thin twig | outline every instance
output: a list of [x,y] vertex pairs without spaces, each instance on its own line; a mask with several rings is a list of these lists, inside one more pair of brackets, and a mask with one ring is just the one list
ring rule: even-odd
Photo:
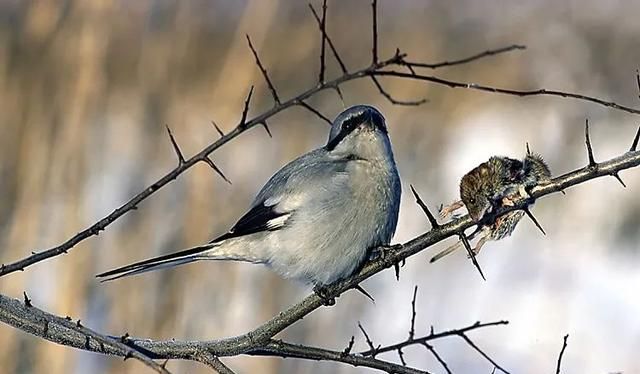
[[410,340],[414,338],[415,332],[416,309],[416,300],[418,287],[417,284],[414,288],[413,296],[411,304],[412,308],[411,324],[409,332],[409,338]]
[[493,49],[488,50],[463,58],[457,60],[447,61],[435,63],[422,63],[406,61],[403,63],[407,66],[411,68],[424,68],[435,69],[444,67],[448,67],[465,64],[490,56],[492,56],[509,52],[516,50],[525,50],[527,46],[514,44],[509,46]]
[[[322,11],[322,17],[320,22],[321,40],[320,70],[318,81],[321,84],[325,82],[325,60],[326,38],[327,40],[326,33],[326,15],[327,9],[326,0],[323,0]],[[312,9],[313,12],[313,6]]]
[[372,0],[371,4],[372,10],[372,65],[378,64],[378,45],[377,22],[377,0]]
[[488,92],[502,94],[524,97],[531,96],[553,96],[567,98],[571,98],[591,102],[596,104],[634,114],[640,114],[640,109],[637,109],[621,105],[611,101],[604,100],[590,96],[563,91],[543,89],[527,90],[519,90],[494,87],[473,83],[460,82],[441,78],[434,76],[405,73],[391,70],[392,71],[379,71],[371,72],[372,75],[379,76],[388,76],[426,81],[443,85],[453,88],[463,88]]
[[254,47],[248,34],[247,33],[246,37],[249,47],[255,59],[255,61],[265,80],[271,93],[274,100],[274,105],[280,105],[281,103],[275,87],[269,77],[267,71],[261,62],[261,61],[255,48]]
[[413,101],[405,101],[396,99],[391,96],[382,86],[375,76],[371,76],[372,80],[377,88],[380,94],[384,97],[391,103],[396,105],[411,106],[418,106],[427,102],[425,98]]
[[563,339],[563,345],[559,354],[557,361],[556,370],[555,374],[560,374],[562,360],[565,350],[566,349],[568,344],[567,341],[569,336],[570,335],[566,334]]
[[[345,64],[341,58],[337,50],[328,34],[326,30],[326,24],[324,30],[322,34],[326,40],[333,54],[341,69],[343,74],[347,74],[348,72]],[[319,26],[322,30],[321,20],[312,4],[308,4]]]

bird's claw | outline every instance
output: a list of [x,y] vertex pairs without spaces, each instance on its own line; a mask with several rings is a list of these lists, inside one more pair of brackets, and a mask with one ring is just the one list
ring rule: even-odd
[[322,300],[322,304],[325,306],[331,306],[335,305],[336,301],[335,302],[335,297],[330,296],[328,288],[326,286],[316,285],[313,290],[316,295]]
[[383,245],[375,248],[372,253],[371,259],[374,260],[384,260],[389,257],[389,255],[403,248],[402,244],[396,244],[394,245]]

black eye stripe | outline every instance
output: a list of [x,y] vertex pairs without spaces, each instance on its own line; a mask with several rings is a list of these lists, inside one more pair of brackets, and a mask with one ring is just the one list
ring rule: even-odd
[[340,131],[326,146],[327,150],[331,151],[350,133],[360,124],[367,120],[367,116],[366,112],[362,112],[348,118],[343,122],[341,126]]

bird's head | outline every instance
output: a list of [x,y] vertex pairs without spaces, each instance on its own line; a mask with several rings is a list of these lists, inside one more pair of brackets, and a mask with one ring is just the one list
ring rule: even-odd
[[333,122],[326,148],[330,152],[338,155],[353,156],[357,158],[369,160],[374,159],[383,158],[391,156],[391,148],[386,125],[385,119],[381,113],[374,107],[367,105],[358,105],[349,108],[339,114]]

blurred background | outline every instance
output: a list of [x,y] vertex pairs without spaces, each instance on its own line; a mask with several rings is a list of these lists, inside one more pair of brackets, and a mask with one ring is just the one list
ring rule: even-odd
[[[314,86],[319,66],[319,32],[305,1],[0,1],[0,262],[7,263],[60,243],[107,214],[175,166],[176,159],[163,126],[168,123],[187,157],[219,137],[209,121],[214,120],[227,132],[237,124],[249,86],[257,85],[249,116],[271,107],[270,95],[246,45],[245,34],[249,34],[283,99]],[[418,284],[418,330],[458,328],[476,321],[509,320],[510,325],[473,332],[471,337],[511,373],[553,372],[564,334],[571,334],[562,367],[566,373],[640,373],[640,297],[640,232],[640,169],[620,173],[629,188],[624,189],[612,178],[599,179],[540,200],[533,210],[548,233],[544,238],[528,220],[523,220],[511,238],[487,244],[478,259],[488,279],[484,283],[461,252],[429,265],[431,255],[453,243],[453,238],[409,259],[398,283],[389,269],[362,285],[377,299],[375,305],[355,291],[342,296],[335,307],[319,309],[281,334],[284,340],[342,350],[354,334],[358,350],[367,348],[356,326],[360,320],[376,344],[389,344],[407,338],[413,289]],[[282,280],[263,267],[248,264],[200,263],[100,285],[93,275],[118,266],[207,241],[232,226],[270,175],[291,159],[325,142],[329,127],[302,108],[292,108],[270,120],[273,140],[256,127],[213,154],[213,159],[234,183],[228,186],[204,164],[193,168],[101,233],[63,255],[0,279],[0,293],[18,298],[25,289],[36,305],[56,314],[76,318],[98,331],[159,339],[214,339],[244,333],[305,296],[310,289]],[[527,89],[543,87],[582,93],[639,107],[635,75],[640,59],[640,2],[612,1],[379,1],[380,56],[386,59],[399,47],[413,61],[437,62],[515,43],[526,44],[527,49],[435,72],[442,77],[503,87]],[[603,160],[627,151],[638,124],[638,117],[583,102],[551,97],[520,98],[393,79],[380,79],[388,91],[400,99],[430,99],[423,107],[391,106],[367,79],[344,84],[345,106],[366,102],[378,106],[387,118],[404,189],[396,243],[408,240],[428,230],[428,223],[408,190],[412,183],[431,207],[457,199],[459,177],[494,154],[523,157],[526,143],[546,158],[555,176],[586,165],[583,132],[584,118],[590,118],[596,159]],[[7,373],[131,373],[147,370],[142,364],[61,347],[0,324],[0,371]],[[350,70],[370,63],[370,4],[364,1],[329,2],[328,29]],[[224,361],[241,373],[354,373],[368,370],[330,363],[241,356]],[[459,339],[452,338],[434,343],[455,373],[490,373],[493,367]],[[334,92],[323,92],[309,102],[331,119],[345,107]],[[422,346],[405,351],[408,363],[438,374],[443,370]],[[168,366],[173,372],[210,373],[201,364],[173,361]],[[329,57],[329,78],[340,73],[334,60]],[[395,353],[384,357],[397,361]]]

